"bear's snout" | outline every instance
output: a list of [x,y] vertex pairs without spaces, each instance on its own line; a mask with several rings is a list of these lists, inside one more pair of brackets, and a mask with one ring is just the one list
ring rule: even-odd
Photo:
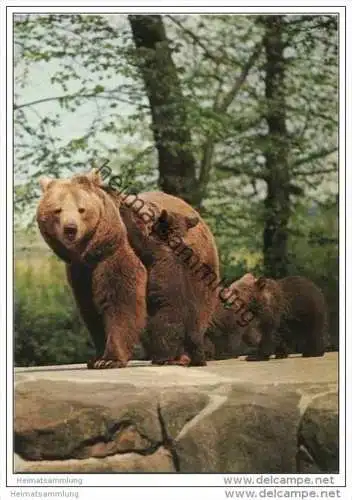
[[77,224],[74,222],[69,222],[64,225],[64,235],[68,240],[73,241],[76,237],[78,230]]

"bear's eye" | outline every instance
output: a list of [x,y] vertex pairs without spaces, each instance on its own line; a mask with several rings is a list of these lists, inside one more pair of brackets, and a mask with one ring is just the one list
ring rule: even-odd
[[56,214],[60,214],[62,210],[61,208],[58,208],[54,210],[55,215]]
[[84,213],[85,212],[85,208],[80,208],[78,209],[79,213]]

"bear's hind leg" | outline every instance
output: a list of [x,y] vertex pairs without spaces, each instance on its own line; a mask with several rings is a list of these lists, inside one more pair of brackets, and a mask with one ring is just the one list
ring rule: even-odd
[[197,307],[195,299],[193,295],[188,305],[188,309],[184,317],[185,321],[186,331],[184,347],[185,353],[190,359],[190,363],[189,366],[206,366],[207,362],[206,347],[207,342],[205,338],[206,331],[209,324],[209,315],[203,313],[201,314]]
[[283,342],[281,342],[275,349],[275,359],[284,359],[288,357],[288,349],[285,343]]
[[[166,361],[168,362],[162,363],[162,364],[167,365],[185,366],[184,367],[190,366],[191,362],[191,359],[187,353],[184,353],[182,354],[174,360]],[[161,363],[152,363],[155,364],[159,364]]]
[[146,334],[143,338],[143,345],[147,353],[153,364],[163,365],[172,364],[177,364],[176,361],[183,353],[180,351],[184,341],[184,328],[183,324],[168,320],[171,314],[164,307],[152,316],[148,315]]
[[256,354],[251,354],[246,357],[246,361],[268,361],[275,350],[275,344],[274,346],[273,336],[270,331],[262,334],[262,338],[260,342]]
[[103,318],[99,313],[94,303],[92,295],[92,276],[90,270],[83,266],[71,264],[66,266],[66,270],[68,281],[70,285],[81,316],[89,332],[95,348],[97,357],[102,356],[105,348],[105,334]]
[[327,317],[326,313],[323,315],[319,316],[318,320],[308,329],[308,327],[306,331],[304,336],[305,340],[305,344],[302,353],[303,357],[319,357],[324,356],[327,342],[327,329],[328,331]]
[[185,348],[185,352],[188,357],[189,355],[190,361],[189,366],[206,366],[206,355],[204,345],[204,340],[202,340],[200,333],[195,335],[191,335],[186,337]]
[[316,332],[313,338],[308,338],[304,347],[302,355],[304,357],[320,357],[324,355],[325,351],[324,339],[322,337],[320,333],[321,332]]

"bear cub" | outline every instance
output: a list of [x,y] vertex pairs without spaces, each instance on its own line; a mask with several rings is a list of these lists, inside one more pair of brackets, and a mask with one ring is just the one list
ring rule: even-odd
[[247,361],[268,360],[273,353],[278,358],[286,358],[290,349],[301,352],[304,357],[321,356],[325,353],[328,322],[327,317],[327,306],[322,292],[313,282],[306,278],[298,276],[292,276],[277,280],[262,277],[256,280],[253,275],[247,274],[239,280],[233,283],[230,288],[236,291],[235,307],[224,308],[220,303],[213,317],[212,326],[208,331],[207,335],[213,347],[213,355],[217,355],[225,347],[230,352],[234,353],[240,342],[244,341],[247,345],[257,347],[257,353],[247,357]]
[[[197,302],[192,285],[192,279],[189,270],[175,250],[175,245],[180,246],[184,245],[183,238],[187,233],[199,223],[199,217],[192,215],[184,215],[162,209],[153,224],[148,230],[144,227],[144,231],[132,230],[132,225],[136,223],[136,218],[130,213],[130,220],[126,223],[129,228],[130,242],[148,271],[147,290],[147,326],[141,340],[144,349],[154,364],[203,365],[205,361],[203,346],[203,339],[197,319]],[[123,217],[126,222],[128,215],[124,212]]]

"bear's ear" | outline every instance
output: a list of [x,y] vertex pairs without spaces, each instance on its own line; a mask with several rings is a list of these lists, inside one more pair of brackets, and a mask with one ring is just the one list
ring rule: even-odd
[[102,179],[98,170],[92,169],[89,173],[83,174],[78,174],[73,177],[73,180],[77,183],[88,188],[90,188],[93,186],[91,185],[100,187],[104,184],[103,183]]
[[266,286],[267,282],[267,278],[263,277],[259,277],[259,278],[255,280],[256,287],[260,289],[260,290],[264,288]]
[[252,285],[256,283],[256,280],[252,273],[247,273],[244,275],[238,280],[241,284]]
[[159,238],[164,239],[166,239],[169,232],[170,226],[170,216],[168,212],[164,209],[162,209],[156,221],[153,225],[152,228],[152,232],[155,232]]
[[93,168],[86,176],[90,182],[91,182],[96,185],[99,186],[103,185],[103,180],[98,169]]
[[199,217],[195,216],[188,216],[184,218],[186,219],[185,220],[187,229],[192,229],[190,228],[196,227],[199,222]]
[[158,222],[161,223],[170,225],[171,220],[172,216],[166,211],[168,210],[163,209],[162,210],[158,219]]
[[39,179],[39,183],[41,188],[43,192],[45,192],[50,184],[50,183],[54,180],[48,177],[42,177]]

